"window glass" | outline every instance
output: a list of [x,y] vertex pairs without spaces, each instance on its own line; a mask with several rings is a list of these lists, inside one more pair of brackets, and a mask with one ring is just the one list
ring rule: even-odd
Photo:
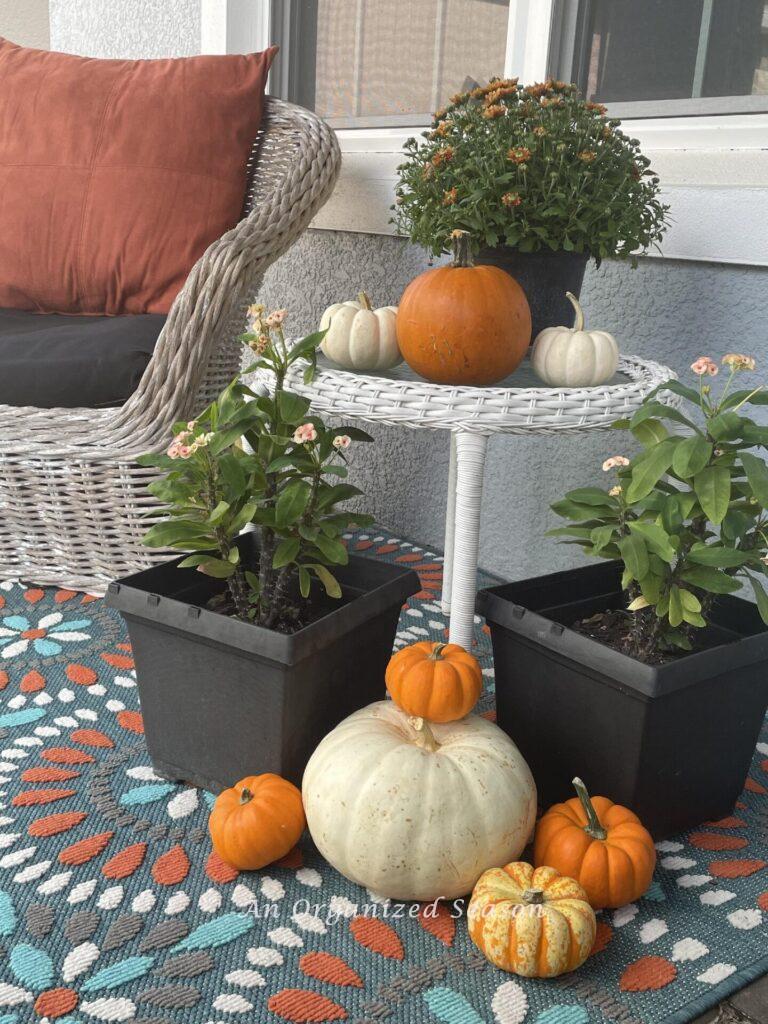
[[580,6],[580,44],[575,47],[573,76],[589,100],[611,103],[768,95],[768,3],[764,0],[593,0]]
[[[312,83],[303,82],[300,93],[305,97],[312,96],[314,109],[328,119],[362,123],[383,118],[392,123],[425,123],[431,113],[462,87],[468,77],[481,82],[504,71],[509,0],[310,0],[302,4],[305,33],[311,24],[315,34],[315,65],[306,72],[314,77]],[[307,8],[313,8],[310,19]]]

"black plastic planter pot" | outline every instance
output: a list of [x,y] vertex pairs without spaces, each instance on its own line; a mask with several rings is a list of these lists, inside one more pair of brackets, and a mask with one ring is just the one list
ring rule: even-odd
[[501,268],[515,278],[524,290],[531,310],[532,326],[531,342],[546,327],[573,325],[575,312],[566,297],[567,290],[579,297],[589,255],[562,251],[542,251],[531,253],[523,253],[508,247],[482,248],[475,259],[478,264],[493,265]]
[[600,564],[486,589],[478,594],[477,609],[490,624],[494,656],[498,724],[508,733],[530,765],[543,807],[573,796],[570,779],[580,774],[592,793],[606,796],[634,810],[657,840],[729,814],[744,784],[768,702],[768,633],[753,604],[732,596],[719,598],[711,616],[722,643],[660,666],[648,666],[568,628],[573,622],[621,604],[619,563]]
[[[147,747],[157,773],[217,792],[247,775],[274,771],[299,785],[306,762],[321,738],[352,712],[385,696],[384,676],[403,602],[421,587],[413,570],[352,555],[347,566],[333,570],[343,589],[343,599],[329,612],[289,636],[205,609],[206,603],[224,585],[191,569],[178,569],[180,558],[111,583],[106,603],[122,612],[127,624],[135,660]],[[245,562],[257,535],[250,533],[237,541]]]

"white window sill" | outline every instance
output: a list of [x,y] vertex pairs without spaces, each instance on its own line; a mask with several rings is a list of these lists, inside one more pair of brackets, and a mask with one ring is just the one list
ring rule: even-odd
[[[670,204],[672,220],[664,240],[661,256],[670,258],[768,266],[768,114],[686,118],[664,118],[624,122],[622,130],[637,138],[661,180],[665,200]],[[378,234],[396,234],[390,222],[397,166],[402,160],[402,144],[422,129],[387,129],[348,129],[337,132],[343,153],[343,168],[333,196],[312,223],[314,228]]]

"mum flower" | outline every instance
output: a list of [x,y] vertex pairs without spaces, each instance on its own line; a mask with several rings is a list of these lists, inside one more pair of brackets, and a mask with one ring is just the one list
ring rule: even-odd
[[630,464],[630,460],[624,456],[618,455],[609,458],[604,461],[602,465],[602,469],[605,473],[612,469],[625,467]]
[[729,353],[722,358],[722,364],[730,367],[732,371],[748,370],[751,371],[755,370],[756,363],[754,358],[743,354]]
[[529,160],[531,156],[531,151],[526,147],[511,147],[507,153],[507,158],[512,162],[518,164],[523,164]]
[[312,423],[305,423],[296,428],[292,439],[295,444],[311,443],[317,439],[317,433],[316,429]]
[[712,359],[706,356],[702,356],[695,360],[691,365],[691,369],[696,375],[701,376],[705,374],[712,376],[718,374],[718,368]]
[[348,449],[351,443],[351,438],[347,435],[338,435],[333,438],[332,444],[335,448],[340,449]]
[[503,194],[501,198],[502,204],[508,207],[515,207],[520,205],[521,199],[518,193],[514,192],[508,192]]

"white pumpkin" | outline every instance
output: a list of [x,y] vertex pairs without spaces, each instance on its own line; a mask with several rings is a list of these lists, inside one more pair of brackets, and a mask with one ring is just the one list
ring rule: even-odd
[[605,331],[584,331],[584,314],[578,301],[572,293],[565,292],[576,312],[574,327],[568,328],[561,326],[546,328],[539,333],[535,339],[531,355],[531,362],[535,373],[543,382],[551,386],[579,387],[600,385],[610,379],[617,370],[619,351],[615,339]]
[[329,329],[320,346],[324,354],[335,363],[345,368],[361,370],[386,370],[398,365],[403,359],[398,345],[395,326],[397,306],[386,306],[374,310],[365,292],[359,292],[359,299],[335,304],[325,310],[320,323],[320,330]]
[[303,776],[302,793],[309,830],[319,851],[340,873],[380,895],[401,900],[453,899],[469,892],[485,870],[518,859],[536,824],[536,788],[530,771],[514,743],[493,723],[474,715],[441,726],[408,716],[391,701],[376,702],[348,717],[321,741],[310,759]]

